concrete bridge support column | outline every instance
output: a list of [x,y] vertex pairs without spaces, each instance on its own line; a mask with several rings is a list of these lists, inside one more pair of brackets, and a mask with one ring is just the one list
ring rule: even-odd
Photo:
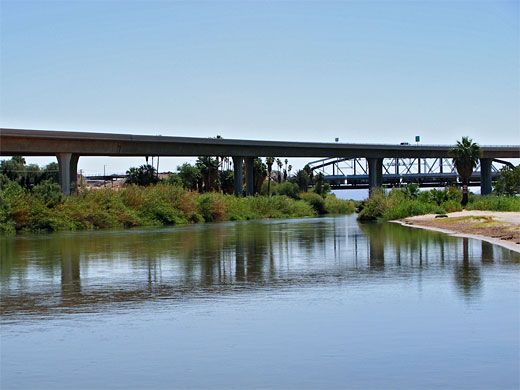
[[383,158],[368,158],[369,172],[369,191],[376,187],[382,187],[382,174]]
[[491,171],[492,163],[492,159],[486,158],[482,158],[480,161],[480,165],[481,195],[487,195],[491,194],[492,190],[492,178]]
[[254,157],[246,157],[245,159],[246,171],[246,196],[250,196],[254,195]]
[[77,190],[77,166],[79,158],[79,154],[67,153],[57,153],[57,157],[59,168],[59,181],[62,191],[65,195],[69,195]]
[[234,156],[233,158],[232,156],[233,161],[234,171],[234,186],[235,196],[239,197],[242,196],[242,177],[243,161],[243,157]]

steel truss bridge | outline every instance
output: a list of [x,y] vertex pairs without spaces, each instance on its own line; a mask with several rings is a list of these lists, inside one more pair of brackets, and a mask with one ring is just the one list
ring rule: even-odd
[[[411,184],[417,184],[421,187],[440,187],[457,184],[458,175],[451,158],[384,158],[382,166],[382,185],[386,187],[403,186]],[[308,163],[315,174],[322,173],[327,183],[331,185],[331,189],[369,189],[369,163],[366,158],[325,158]],[[499,170],[505,166],[514,167],[511,162],[494,158],[491,167],[491,177],[494,182],[499,174]],[[469,186],[481,186],[480,162],[471,176]]]

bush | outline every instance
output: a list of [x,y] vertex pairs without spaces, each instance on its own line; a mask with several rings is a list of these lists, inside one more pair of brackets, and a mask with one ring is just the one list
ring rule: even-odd
[[324,214],[327,212],[325,206],[325,201],[322,196],[318,195],[317,193],[311,192],[306,192],[308,193],[304,193],[300,194],[300,196],[303,200],[311,205],[318,214]]
[[178,174],[174,173],[170,173],[164,182],[167,184],[177,186],[183,186],[183,183],[181,178]]
[[217,222],[227,220],[227,215],[224,202],[221,195],[216,193],[210,193],[199,196],[198,203],[198,210],[204,221],[209,222]]
[[60,185],[56,183],[51,180],[45,180],[40,183],[32,188],[32,193],[37,197],[42,200],[47,207],[54,207],[61,203],[63,199],[63,194],[61,191]]
[[505,167],[500,170],[500,174],[495,184],[495,192],[499,195],[503,195],[514,196],[520,193],[520,166],[514,167],[516,168]]
[[[373,188],[370,193],[370,197],[364,202],[362,210],[358,213],[358,219],[363,220],[374,220],[383,216],[384,212],[390,207],[390,203],[389,198],[385,192],[382,188]],[[403,196],[401,191],[401,196]]]
[[300,190],[297,184],[295,183],[289,182],[287,181],[277,185],[275,188],[275,192],[277,195],[281,195],[289,197],[295,199],[300,199],[299,195],[300,191]]
[[328,194],[324,201],[325,203],[325,209],[327,213],[338,214],[349,214],[355,212],[356,208],[356,205],[354,201],[348,200],[337,199],[334,194]]

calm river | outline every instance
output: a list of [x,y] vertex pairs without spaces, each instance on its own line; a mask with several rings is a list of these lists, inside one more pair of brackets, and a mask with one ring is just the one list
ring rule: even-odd
[[0,238],[1,272],[1,388],[73,389],[136,388],[469,388],[510,389],[519,388],[520,254],[483,242],[389,224],[359,224],[353,216],[197,225],[170,228],[29,235]]

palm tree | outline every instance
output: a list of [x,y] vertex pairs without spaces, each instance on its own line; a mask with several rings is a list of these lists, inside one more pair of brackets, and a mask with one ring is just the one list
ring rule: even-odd
[[289,165],[288,168],[288,174],[290,178],[290,174],[293,167],[291,166],[293,165]]
[[208,192],[212,191],[215,187],[216,182],[218,177],[218,161],[208,156],[200,156],[197,160],[195,165],[199,169],[201,176],[202,182],[204,186],[204,191]]
[[266,160],[268,175],[268,194],[270,197],[270,186],[271,178],[272,166],[275,160],[275,158],[273,157],[267,157]]
[[468,202],[468,191],[467,186],[474,169],[477,165],[481,154],[481,149],[479,145],[475,143],[468,137],[462,137],[462,141],[457,141],[457,144],[448,152],[452,158],[453,163],[457,171],[463,186],[463,197],[461,203],[464,207]]
[[281,160],[278,158],[276,161],[277,164],[279,168],[279,172],[278,179],[279,183],[281,183],[282,176],[281,175],[281,169],[283,164]]

